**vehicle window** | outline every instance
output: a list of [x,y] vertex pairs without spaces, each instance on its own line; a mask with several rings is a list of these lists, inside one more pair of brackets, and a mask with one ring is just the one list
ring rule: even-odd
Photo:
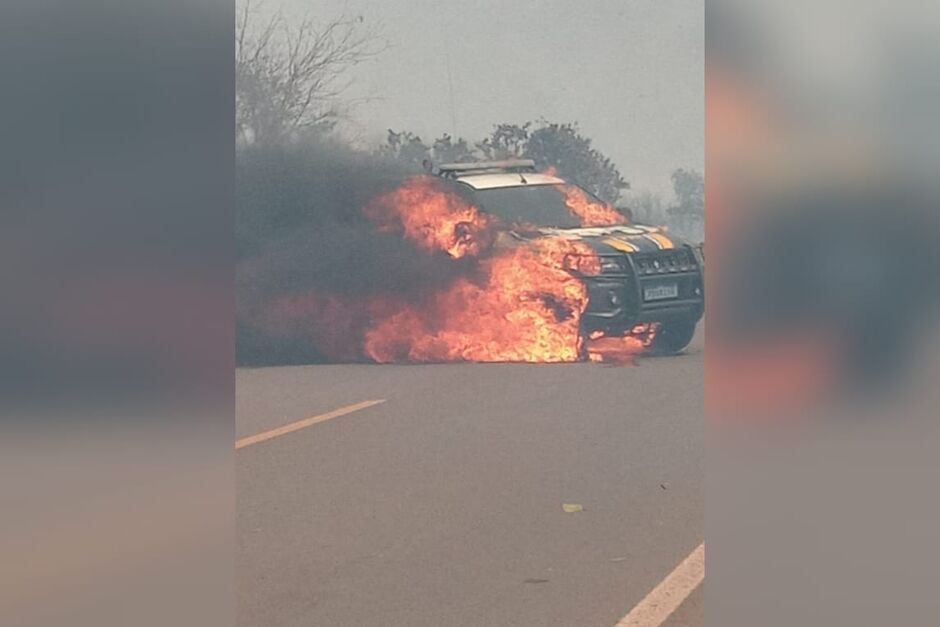
[[484,210],[495,215],[510,224],[524,223],[542,227],[557,227],[568,228],[581,226],[581,221],[567,208],[563,185],[533,185],[477,190],[473,193],[474,200]]

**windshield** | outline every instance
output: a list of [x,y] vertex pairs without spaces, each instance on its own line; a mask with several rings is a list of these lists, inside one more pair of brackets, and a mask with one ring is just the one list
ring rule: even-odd
[[[568,204],[568,199],[572,190],[582,196],[587,193],[572,185],[559,184],[547,185],[518,186],[475,190],[473,194],[477,204],[487,212],[495,215],[510,224],[528,224],[541,227],[573,228],[588,225],[585,221],[577,215]],[[592,199],[592,201],[602,205],[600,200]]]

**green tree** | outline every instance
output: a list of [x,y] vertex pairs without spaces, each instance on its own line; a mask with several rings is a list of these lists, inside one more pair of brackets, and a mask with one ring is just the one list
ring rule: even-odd
[[575,124],[569,123],[561,124],[544,122],[529,133],[525,146],[525,155],[535,160],[538,168],[554,167],[561,177],[571,180],[590,191],[606,202],[616,204],[623,190],[629,189],[629,184],[612,161],[593,147],[590,139],[582,135]]
[[380,146],[377,152],[380,156],[390,159],[413,169],[423,168],[427,160],[437,164],[443,163],[464,162],[479,160],[481,158],[465,139],[459,138],[455,139],[446,133],[432,142],[431,147],[424,143],[418,135],[408,131],[397,132],[389,128],[385,143]]
[[529,136],[529,129],[532,125],[531,121],[521,125],[504,123],[496,126],[490,136],[477,143],[477,148],[486,160],[500,160],[521,157],[525,155]]
[[525,157],[533,159],[539,169],[554,168],[560,176],[579,184],[611,204],[615,204],[629,185],[611,159],[592,147],[592,141],[580,133],[575,123],[558,124],[541,121],[521,124],[499,123],[489,136],[472,145],[464,139],[445,134],[428,146],[414,133],[389,130],[386,142],[379,149],[379,154],[402,161],[411,166],[420,166],[427,158],[437,163],[508,159]]
[[435,140],[431,150],[434,163],[450,163],[474,161],[478,159],[478,155],[474,151],[465,139],[461,138],[455,140],[448,134],[444,134],[443,136]]
[[631,190],[627,198],[623,199],[623,204],[630,209],[633,218],[636,222],[644,224],[657,225],[665,224],[666,220],[665,208],[661,197],[648,190]]
[[431,149],[423,142],[419,136],[409,131],[398,132],[388,129],[385,143],[380,146],[377,152],[380,156],[397,162],[411,169],[421,168],[424,162],[431,158]]
[[672,175],[673,187],[677,203],[670,208],[670,213],[680,216],[685,216],[691,219],[704,220],[704,178],[702,174],[696,171],[681,168],[674,171]]
[[705,208],[704,178],[702,174],[694,170],[688,170],[681,168],[673,172],[672,179],[675,196],[675,204],[669,207],[667,212],[681,232],[701,236],[704,230]]

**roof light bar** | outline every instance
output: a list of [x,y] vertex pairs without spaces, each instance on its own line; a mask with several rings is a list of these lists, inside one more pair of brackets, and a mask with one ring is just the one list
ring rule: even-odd
[[440,164],[437,168],[437,172],[442,176],[448,176],[452,177],[462,174],[482,172],[535,172],[535,162],[531,159],[515,159],[498,161],[457,163]]

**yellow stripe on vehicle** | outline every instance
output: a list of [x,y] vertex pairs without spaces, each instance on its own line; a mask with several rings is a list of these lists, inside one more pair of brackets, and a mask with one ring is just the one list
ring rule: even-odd
[[656,244],[660,250],[670,249],[674,249],[674,244],[670,238],[660,233],[647,233],[644,237]]
[[639,250],[637,246],[629,242],[624,241],[611,238],[606,238],[604,242],[619,251],[631,253],[638,252]]

